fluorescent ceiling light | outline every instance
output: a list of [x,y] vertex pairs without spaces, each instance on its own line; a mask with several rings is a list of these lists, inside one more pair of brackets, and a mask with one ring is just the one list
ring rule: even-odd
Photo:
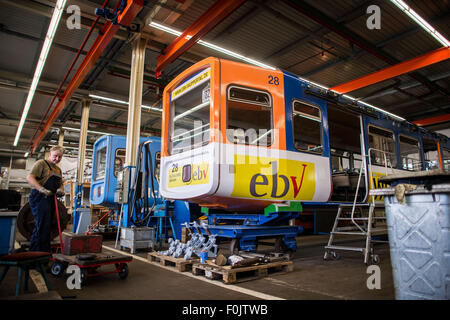
[[[255,65],[265,68],[275,70],[276,68],[257,61],[238,54],[226,49],[204,41],[199,39],[198,43],[217,51],[221,52],[234,57]],[[343,95],[343,97],[353,100],[357,100],[357,102],[374,109],[378,111],[386,114],[401,121],[405,121],[406,119],[391,113],[367,103],[358,100],[352,97],[347,95]],[[176,30],[155,22],[151,22],[149,25],[155,28],[177,36],[179,36],[183,33],[177,30]],[[331,90],[325,86],[303,78],[296,76],[300,79],[312,85],[322,89]],[[334,92],[336,91],[330,90]],[[396,1],[392,0],[390,1]]]
[[391,0],[391,2],[399,8],[418,24],[426,31],[445,47],[449,47],[450,45],[450,41],[448,40],[433,27],[424,19],[402,0]]
[[58,0],[53,11],[53,13],[46,36],[44,41],[36,68],[34,74],[32,82],[30,87],[26,101],[19,124],[13,146],[17,146],[24,124],[32,102],[34,97],[35,92],[49,52],[55,34],[67,0]]
[[[407,120],[403,118],[394,114],[372,105],[348,95],[342,93],[342,97],[356,102],[364,105],[364,106],[372,108],[378,111],[388,115],[401,121],[405,121]],[[319,88],[327,90],[334,92],[339,95],[341,95],[341,94],[335,91],[330,89],[327,87],[314,82],[300,77],[298,77],[299,79]]]
[[[233,57],[247,62],[254,65],[273,70],[277,69],[276,68],[250,58],[229,50],[208,42],[202,40],[198,40],[197,43],[206,47]],[[183,35],[181,31],[176,30],[155,22],[152,22],[148,25],[155,28],[177,36]],[[189,39],[189,37],[186,38]]]
[[[67,146],[63,147],[66,149],[73,150],[77,150],[80,148],[76,147]],[[84,151],[91,151],[92,153],[93,149],[87,149]]]
[[128,105],[128,102],[121,100],[107,97],[95,95],[93,94],[89,94],[89,97],[96,99],[97,99],[110,102],[117,103],[125,105]]
[[[366,106],[374,109],[378,111],[386,114],[401,121],[405,121],[407,120],[403,118],[394,114],[377,107],[360,100],[357,101],[357,102]],[[352,98],[355,100],[357,99]]]
[[[112,133],[109,133],[101,132],[97,131],[87,130],[88,134],[89,133],[104,135],[108,135]],[[79,128],[65,127],[61,127],[65,130],[70,131],[74,131],[79,132],[80,130]]]
[[24,153],[28,151],[24,150],[18,150],[4,149],[0,149],[0,151],[8,152],[13,153]]
[[[342,97],[355,101],[366,106],[374,109],[378,111],[386,114],[401,121],[405,121],[407,120],[403,118],[394,114],[377,107],[363,101],[356,99],[355,98],[345,94],[343,94]],[[334,92],[333,89],[332,91]]]
[[[112,102],[125,105],[129,105],[130,104],[126,101],[121,100],[107,97],[91,94],[89,94],[89,97],[105,101]],[[141,105],[142,108],[156,111],[161,112],[162,112],[162,109],[150,106],[145,105]]]

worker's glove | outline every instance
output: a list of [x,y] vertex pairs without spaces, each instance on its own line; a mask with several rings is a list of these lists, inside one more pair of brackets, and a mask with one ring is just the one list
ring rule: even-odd
[[56,193],[56,196],[59,197],[64,197],[65,196],[65,192],[60,190],[59,189]]
[[39,192],[45,195],[46,196],[51,196],[52,194],[53,193],[49,190],[43,187],[40,189],[39,188]]

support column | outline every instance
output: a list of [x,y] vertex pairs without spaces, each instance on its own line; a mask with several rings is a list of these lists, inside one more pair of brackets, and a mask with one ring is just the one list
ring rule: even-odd
[[63,147],[64,135],[65,132],[63,128],[61,128],[59,132],[59,138],[58,145],[62,147]]
[[147,39],[139,37],[133,42],[132,52],[131,75],[130,79],[129,102],[127,129],[126,149],[125,162],[125,166],[135,166],[137,158],[137,151],[140,135],[141,113],[144,71],[145,51]]
[[50,146],[45,146],[44,151],[44,159],[48,159],[50,154]]
[[[131,185],[131,178],[136,169],[138,148],[140,139],[141,112],[145,56],[147,40],[139,36],[134,41],[132,45],[132,56],[130,81],[129,100],[126,146],[125,163],[124,168],[125,170],[124,179],[128,179],[128,185],[133,190],[134,186]],[[130,215],[132,214],[129,210],[128,202],[123,208],[122,227],[130,227]]]
[[82,100],[82,112],[80,128],[80,135],[78,153],[78,163],[76,181],[76,187],[74,203],[73,226],[71,231],[76,232],[79,220],[80,214],[76,211],[81,208],[81,204],[83,188],[84,176],[84,166],[86,150],[89,113],[91,104],[91,100]]

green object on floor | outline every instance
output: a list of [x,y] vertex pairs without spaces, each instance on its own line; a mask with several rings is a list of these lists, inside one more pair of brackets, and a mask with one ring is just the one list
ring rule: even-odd
[[273,203],[268,206],[264,209],[264,213],[265,215],[269,215],[270,213],[281,212],[302,212],[302,206],[301,202],[289,202],[289,204],[281,204]]

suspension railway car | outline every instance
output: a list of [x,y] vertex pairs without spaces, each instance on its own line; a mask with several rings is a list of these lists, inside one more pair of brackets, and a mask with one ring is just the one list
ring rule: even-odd
[[188,200],[207,208],[221,209],[225,212],[263,212],[264,208],[274,203],[300,202],[304,205],[337,204],[351,202],[356,198],[359,203],[370,201],[368,189],[381,187],[378,182],[379,177],[388,173],[437,169],[450,170],[450,143],[447,137],[427,130],[397,118],[393,115],[336,94],[287,72],[279,70],[273,70],[215,58],[207,58],[190,67],[175,78],[164,90],[163,102],[160,191],[163,196],[172,199]]

